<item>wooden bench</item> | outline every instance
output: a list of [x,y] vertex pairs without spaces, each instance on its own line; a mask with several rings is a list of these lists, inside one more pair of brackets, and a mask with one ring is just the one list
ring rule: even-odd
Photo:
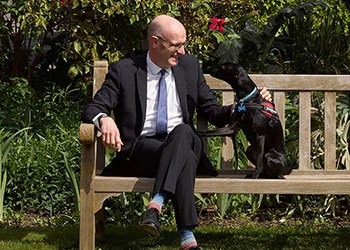
[[[282,123],[285,127],[285,91],[296,91],[299,95],[299,158],[297,168],[283,180],[271,179],[244,179],[246,171],[236,172],[232,170],[233,147],[231,139],[223,139],[222,150],[222,168],[218,177],[196,177],[195,192],[204,193],[226,193],[273,194],[350,194],[350,170],[338,170],[336,166],[336,91],[350,91],[350,75],[249,75],[260,86],[266,86],[269,90],[273,91],[274,101]],[[97,215],[102,209],[104,201],[109,197],[117,196],[123,192],[149,192],[153,190],[154,178],[120,177],[104,177],[99,175],[104,167],[105,151],[94,125],[90,124],[80,124],[80,137],[82,145],[81,158],[80,203],[80,250],[94,250],[95,240],[95,220]],[[324,112],[325,116],[324,127],[324,167],[320,170],[311,169],[311,96],[313,91],[324,91]],[[228,84],[206,75],[207,83],[213,90],[223,91],[223,104],[231,104],[233,99],[233,93]],[[108,69],[108,64],[104,61],[95,61],[94,69],[93,94],[100,88]],[[207,125],[205,121],[198,117],[198,129],[205,129]]]

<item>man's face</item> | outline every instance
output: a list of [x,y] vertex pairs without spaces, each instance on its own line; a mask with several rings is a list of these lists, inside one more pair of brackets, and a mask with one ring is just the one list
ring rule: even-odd
[[177,65],[179,57],[185,54],[185,47],[187,42],[186,39],[186,34],[181,34],[183,35],[174,35],[171,40],[171,37],[168,38],[164,36],[157,35],[153,36],[153,39],[155,43],[155,45],[153,48],[153,55],[154,55],[153,59],[156,61],[157,65],[163,68],[172,67]]

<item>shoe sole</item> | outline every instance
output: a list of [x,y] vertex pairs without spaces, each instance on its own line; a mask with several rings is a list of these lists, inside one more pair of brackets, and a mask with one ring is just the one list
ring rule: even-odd
[[149,234],[153,236],[160,236],[160,233],[154,225],[146,224],[140,224],[139,227],[144,231]]

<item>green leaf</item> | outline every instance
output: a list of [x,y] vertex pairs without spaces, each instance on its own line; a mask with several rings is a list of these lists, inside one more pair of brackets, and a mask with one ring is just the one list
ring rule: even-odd
[[216,32],[217,31],[213,32],[213,35],[216,39],[218,43],[220,43],[224,41],[225,40],[225,36],[222,34],[224,33]]
[[20,133],[26,130],[31,129],[31,127],[26,127],[28,128],[24,128],[18,131],[12,135],[3,143],[2,143],[0,148],[1,150],[1,155],[2,155],[1,159],[2,163],[4,158],[5,159],[10,149],[10,144],[15,137]]
[[149,204],[149,200],[146,196],[142,196],[142,200],[144,205],[147,206]]
[[76,41],[73,43],[74,49],[77,53],[80,53],[81,47],[81,43],[79,41]]
[[89,4],[89,0],[81,0],[82,6],[84,8]]
[[76,65],[71,65],[68,71],[68,74],[71,79],[74,79],[79,73],[79,72]]

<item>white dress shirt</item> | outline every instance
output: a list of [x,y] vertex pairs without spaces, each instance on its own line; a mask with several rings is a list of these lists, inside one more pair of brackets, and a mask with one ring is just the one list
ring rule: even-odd
[[[161,68],[152,62],[150,58],[148,52],[147,57],[147,91],[146,114],[145,123],[141,135],[147,136],[151,136],[155,135],[156,122],[157,112],[158,98],[158,94],[160,74]],[[176,87],[175,80],[172,70],[170,68],[166,68],[165,78],[167,90],[167,107],[168,123],[167,132],[170,133],[174,128],[176,126],[183,123],[183,117],[180,105],[180,103]]]

